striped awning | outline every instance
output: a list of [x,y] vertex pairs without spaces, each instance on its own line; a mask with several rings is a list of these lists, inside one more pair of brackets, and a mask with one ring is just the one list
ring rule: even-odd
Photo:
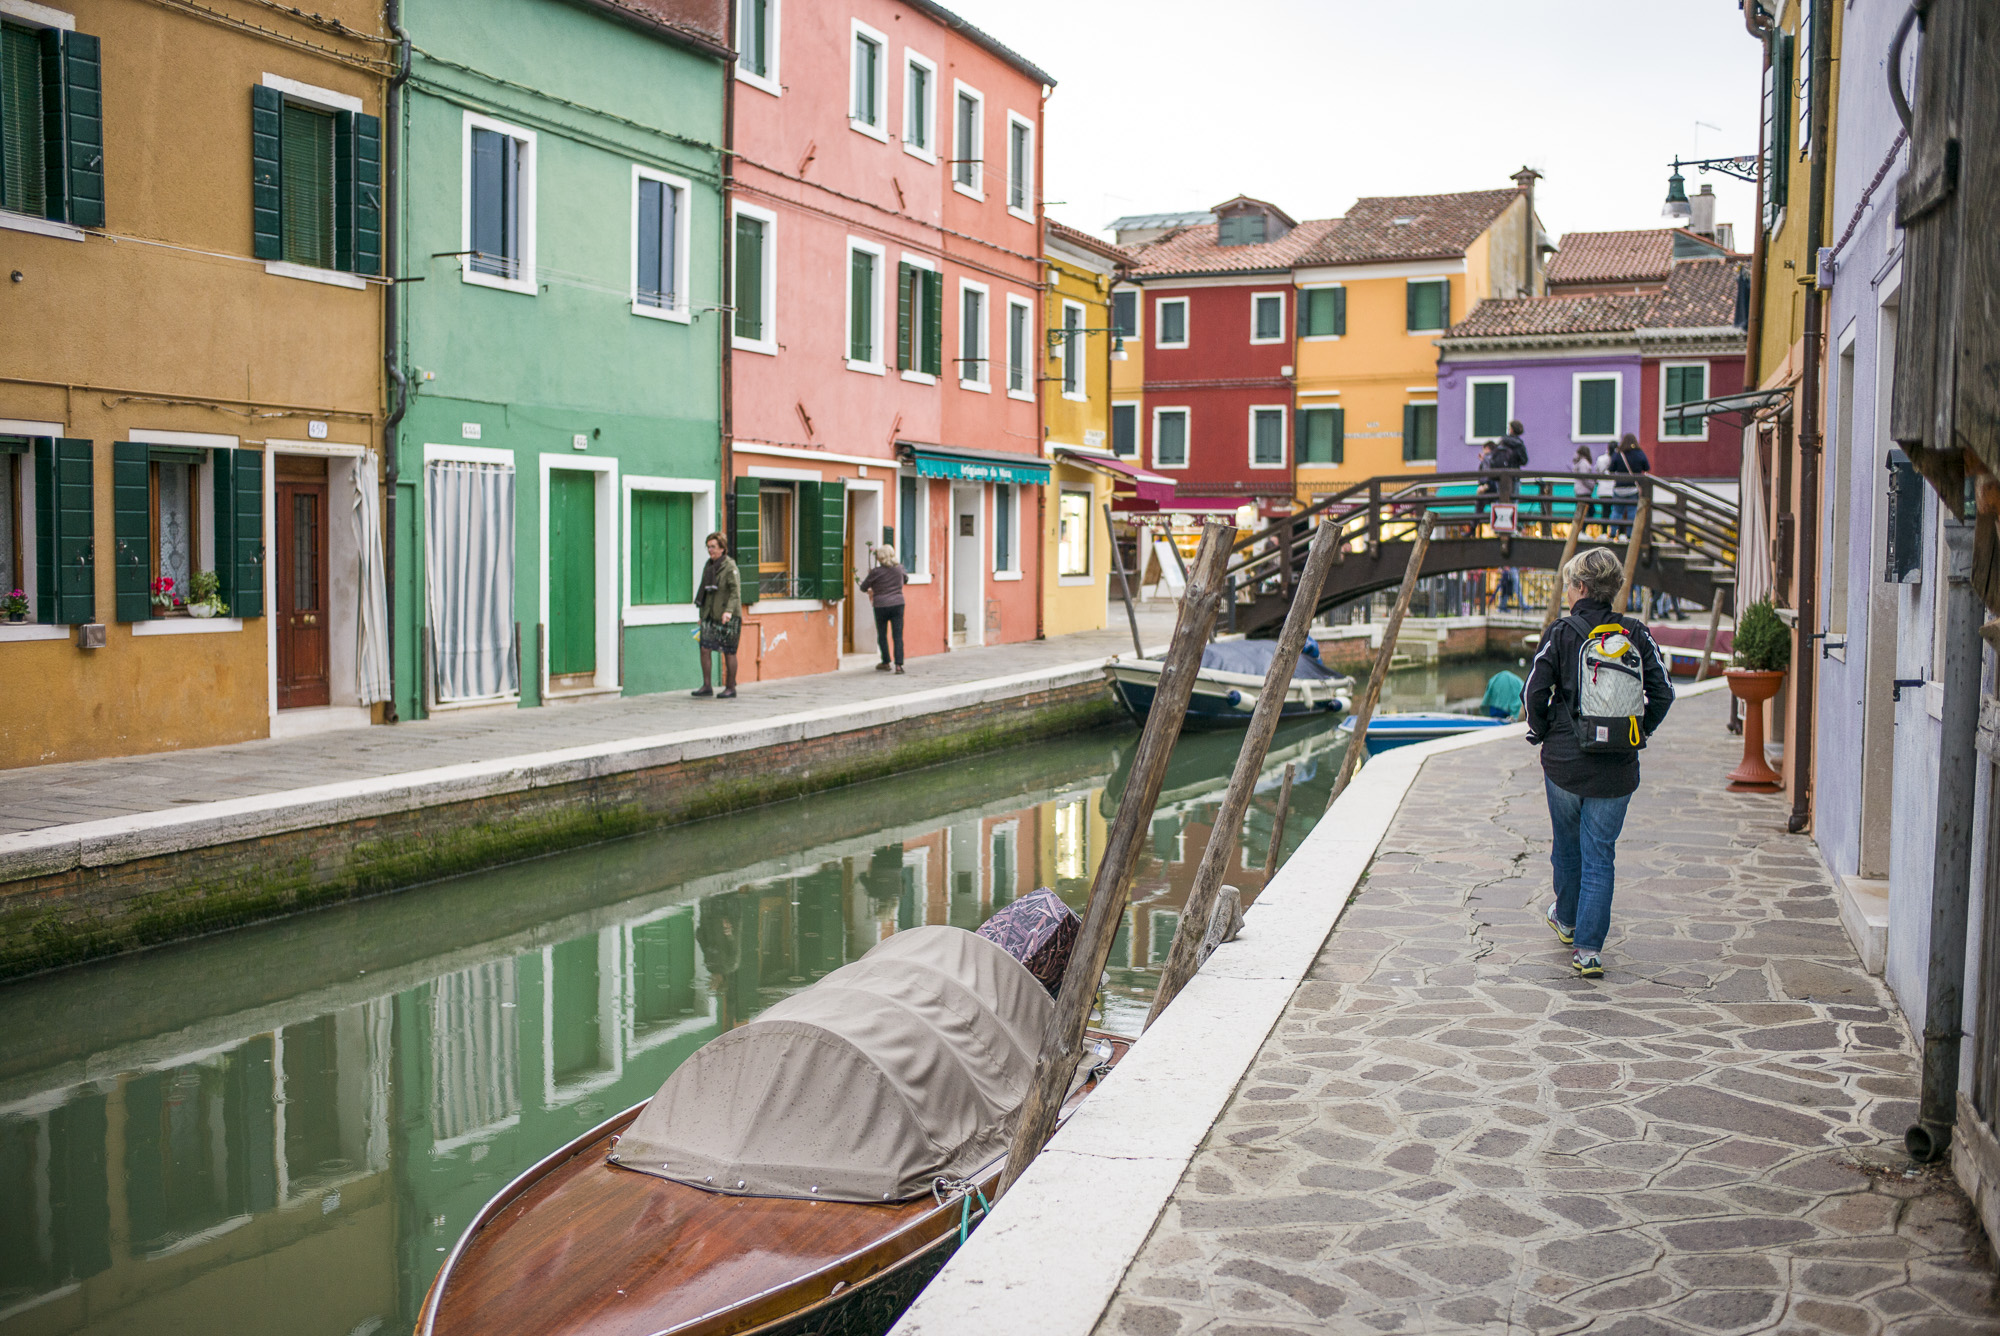
[[1045,485],[1051,481],[1052,471],[1049,463],[1032,456],[982,452],[907,442],[898,442],[899,453],[915,466],[919,477],[958,481],[1030,485]]

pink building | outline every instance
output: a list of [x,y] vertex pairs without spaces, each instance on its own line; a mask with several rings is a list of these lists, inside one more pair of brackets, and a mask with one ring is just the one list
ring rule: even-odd
[[730,203],[733,333],[724,441],[731,488],[726,524],[745,587],[744,681],[831,670],[843,653],[873,653],[875,636],[868,600],[854,589],[876,543],[893,543],[910,573],[905,633],[911,659],[965,645],[1033,639],[1039,633],[1039,505],[1050,470],[1041,450],[1041,108],[1051,77],[953,14],[924,0],[855,0],[845,7],[795,0],[738,0],[737,65],[732,88],[735,161]]

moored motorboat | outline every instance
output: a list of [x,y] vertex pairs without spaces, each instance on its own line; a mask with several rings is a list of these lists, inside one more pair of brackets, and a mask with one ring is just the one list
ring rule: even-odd
[[[1182,725],[1187,729],[1240,728],[1248,724],[1257,705],[1276,646],[1274,641],[1217,641],[1206,647]],[[1291,719],[1317,714],[1340,714],[1348,710],[1354,679],[1334,673],[1319,662],[1317,645],[1309,640],[1297,663],[1286,692],[1281,718]],[[1143,722],[1149,713],[1165,666],[1163,659],[1113,659],[1103,671],[1122,705],[1134,719]]]
[[[1506,725],[1510,721],[1441,711],[1376,713],[1370,720],[1365,745],[1370,755],[1407,745]],[[1351,734],[1354,720],[1348,718],[1340,726],[1342,730]]]

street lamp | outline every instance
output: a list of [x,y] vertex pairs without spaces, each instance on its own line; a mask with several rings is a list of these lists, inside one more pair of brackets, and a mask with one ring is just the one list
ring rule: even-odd
[[1685,189],[1684,178],[1679,170],[1679,162],[1676,158],[1673,171],[1669,179],[1666,198],[1661,215],[1676,225],[1684,224],[1691,218],[1692,210]]
[[1059,344],[1066,344],[1070,336],[1109,333],[1114,336],[1109,357],[1114,361],[1128,361],[1122,330],[1110,327],[1101,328],[1057,327],[1045,331],[1049,349],[1053,352]]
[[1676,157],[1673,161],[1662,216],[1678,224],[1686,222],[1691,216],[1692,211],[1681,170],[1684,166],[1698,169],[1704,173],[1714,171],[1738,180],[1753,184],[1757,182],[1757,157],[1750,155],[1684,161]]

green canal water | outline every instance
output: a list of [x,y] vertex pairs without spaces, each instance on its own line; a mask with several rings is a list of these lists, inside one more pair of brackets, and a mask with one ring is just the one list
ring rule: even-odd
[[[1115,729],[1023,747],[0,987],[0,1336],[64,1333],[338,1336],[407,1331],[439,1263],[477,1208],[522,1169],[613,1113],[649,1096],[690,1051],[903,928],[940,921],[970,928],[1015,897],[1047,884],[1080,910],[1124,782],[1136,731]],[[1240,734],[1187,736],[1177,747],[1112,957],[1104,1023],[1136,1034],[1240,743]],[[1231,880],[1252,899],[1261,884],[1282,767],[1299,764],[1286,845],[1296,847],[1324,805],[1344,743],[1326,722],[1281,728],[1242,834]],[[1407,671],[1392,678],[1384,709],[1474,702],[1497,660]]]

